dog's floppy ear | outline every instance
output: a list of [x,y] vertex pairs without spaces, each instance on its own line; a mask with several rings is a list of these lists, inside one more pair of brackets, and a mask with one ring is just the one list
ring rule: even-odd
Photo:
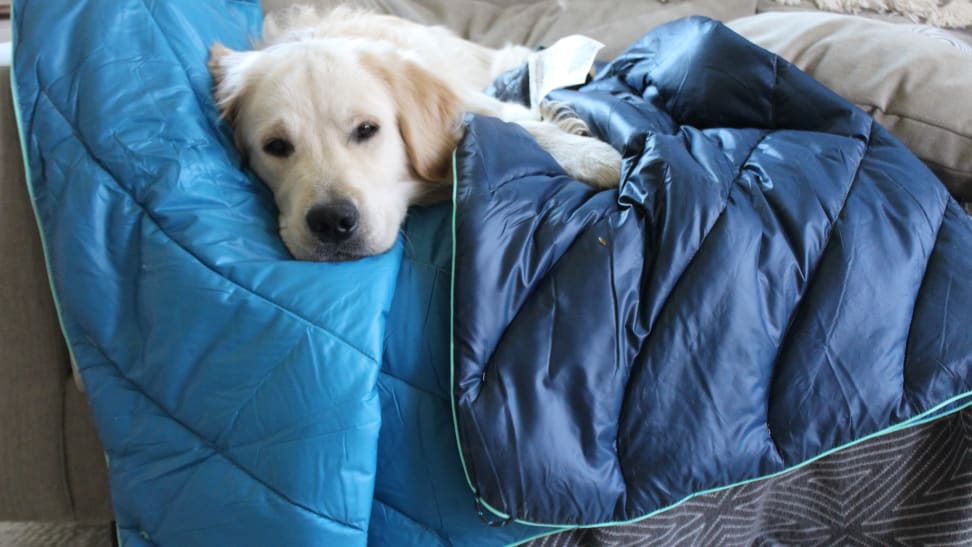
[[235,119],[239,102],[245,91],[249,80],[249,69],[256,57],[257,52],[241,52],[230,49],[217,41],[211,46],[208,67],[214,82],[216,103],[220,111],[221,116],[232,124]]
[[460,99],[443,80],[413,61],[403,58],[392,59],[365,54],[361,61],[381,77],[389,85],[396,102],[399,128],[412,169],[421,178],[430,182],[443,182],[447,179],[451,162],[451,154],[460,136]]

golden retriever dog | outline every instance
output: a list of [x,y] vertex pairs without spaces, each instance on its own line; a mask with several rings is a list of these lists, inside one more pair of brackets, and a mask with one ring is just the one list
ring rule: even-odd
[[622,158],[611,146],[592,138],[568,132],[521,105],[501,102],[480,92],[498,75],[525,62],[531,51],[518,45],[493,50],[459,38],[444,28],[424,26],[395,17],[342,8],[321,15],[309,8],[296,8],[279,19],[268,18],[264,30],[264,45],[252,51],[233,51],[218,43],[211,47],[209,65],[215,84],[215,98],[223,117],[232,125],[236,144],[253,170],[272,191],[279,210],[279,228],[282,239],[295,258],[303,260],[344,261],[385,252],[394,244],[409,206],[445,199],[451,194],[451,154],[462,135],[462,115],[468,112],[491,116],[520,124],[575,178],[600,188],[617,185]]

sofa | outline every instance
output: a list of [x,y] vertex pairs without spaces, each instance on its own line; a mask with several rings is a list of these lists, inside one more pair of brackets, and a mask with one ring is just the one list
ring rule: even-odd
[[5,225],[0,241],[0,250],[4,257],[0,265],[0,300],[6,313],[0,327],[0,384],[4,393],[0,398],[0,460],[4,469],[0,494],[0,520],[107,522],[112,519],[104,461],[85,398],[74,383],[67,348],[62,338],[47,276],[43,252],[24,178],[23,164],[12,103],[9,67],[0,67],[0,166],[0,215]]
[[[4,225],[0,233],[0,298],[6,312],[0,320],[0,485],[0,521],[65,521],[103,524],[113,520],[104,458],[83,392],[73,375],[69,354],[63,340],[45,266],[45,258],[25,180],[8,67],[0,67],[0,217]],[[369,1],[370,6],[428,23],[441,23],[468,37],[493,46],[510,40],[536,46],[573,31],[588,34],[609,43],[602,55],[609,58],[644,31],[663,22],[694,13],[728,21],[767,11],[807,9],[810,4],[784,7],[772,1],[627,1],[610,11],[598,10],[598,2],[553,2],[484,2],[456,3],[445,0]],[[972,200],[972,188],[966,170],[972,158],[972,148],[952,136],[945,136],[926,151],[931,157],[944,151],[951,156],[926,160],[959,196]],[[928,131],[935,132],[940,124],[914,122],[918,117],[873,104],[871,114],[887,116],[882,121],[921,146]],[[757,24],[741,23],[740,29],[766,48],[786,50],[785,37]],[[828,76],[819,53],[806,56],[804,69],[819,71],[822,81]],[[267,11],[284,8],[289,0],[264,0]],[[800,64],[800,52],[780,51]],[[969,34],[954,34],[967,41]]]

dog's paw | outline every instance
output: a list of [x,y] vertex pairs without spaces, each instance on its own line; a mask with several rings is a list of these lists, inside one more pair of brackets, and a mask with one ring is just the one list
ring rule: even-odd
[[547,149],[560,164],[568,175],[595,188],[604,189],[618,186],[621,174],[622,156],[610,145],[594,138],[562,133],[555,145]]
[[568,133],[552,122],[523,121],[518,123],[530,132],[539,145],[549,153],[561,166],[566,174],[573,178],[599,189],[615,187],[619,184],[621,172],[622,157],[613,147],[595,138]]
[[567,133],[580,136],[590,137],[592,134],[588,125],[567,103],[557,101],[543,100],[539,106],[539,112],[541,120],[547,121],[557,126],[562,130]]
[[596,188],[603,189],[617,187],[620,181],[622,164],[622,157],[612,146],[593,138],[587,138],[592,142],[587,143],[583,154],[572,168],[578,170],[574,173],[567,173],[575,178]]

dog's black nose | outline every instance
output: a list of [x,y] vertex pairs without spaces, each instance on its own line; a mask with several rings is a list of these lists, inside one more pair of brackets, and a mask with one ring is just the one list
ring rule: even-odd
[[326,243],[338,243],[349,239],[354,233],[358,226],[358,211],[354,204],[346,200],[342,200],[312,207],[306,216],[306,221],[310,230],[317,238]]

